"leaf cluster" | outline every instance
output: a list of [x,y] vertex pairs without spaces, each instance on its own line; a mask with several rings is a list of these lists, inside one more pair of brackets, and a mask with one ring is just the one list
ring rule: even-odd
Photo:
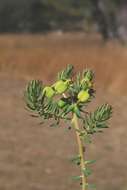
[[42,92],[43,86],[42,82],[38,80],[33,80],[29,82],[25,91],[25,95],[24,93],[26,102],[28,108],[33,111],[39,111],[40,107],[41,100],[42,96]]
[[65,81],[71,78],[72,76],[73,69],[73,65],[68,65],[67,68],[57,74],[59,75],[57,76],[58,80],[62,80]]
[[[68,120],[69,118],[64,115],[66,115],[59,107],[57,103],[57,101],[52,101],[52,99],[51,98],[47,98],[42,92],[43,92],[44,86],[41,81],[37,80],[33,80],[29,82],[25,91],[25,100],[28,108],[32,111],[38,114],[38,116],[42,117],[44,119],[52,119],[52,118],[57,122],[55,123],[59,124],[61,118],[62,119]],[[66,112],[68,111],[70,110],[66,110]]]
[[84,120],[84,127],[87,131],[88,133],[92,134],[97,132],[101,132],[103,130],[101,129],[108,128],[107,122],[110,118],[112,115],[112,108],[111,106],[107,104],[104,104],[100,106],[92,113],[89,114],[89,116],[88,114]]

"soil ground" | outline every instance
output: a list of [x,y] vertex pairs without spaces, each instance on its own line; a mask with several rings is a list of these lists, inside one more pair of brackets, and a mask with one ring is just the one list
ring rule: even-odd
[[0,36],[0,190],[61,190],[80,189],[79,184],[71,179],[71,176],[76,175],[80,172],[77,167],[73,166],[70,161],[71,157],[77,153],[77,146],[75,140],[76,138],[73,130],[66,130],[68,126],[61,125],[61,128],[50,128],[48,124],[40,125],[40,119],[32,118],[29,113],[25,108],[23,97],[23,93],[28,80],[35,78],[41,79],[46,83],[52,83],[58,70],[70,63],[75,65],[76,69],[81,70],[87,66],[94,69],[97,77],[96,78],[97,97],[89,107],[93,110],[99,103],[108,102],[113,105],[114,111],[112,120],[110,122],[110,129],[106,129],[103,134],[98,134],[93,137],[93,143],[87,147],[87,158],[97,160],[96,164],[92,166],[93,174],[90,179],[91,182],[97,184],[97,190],[127,190],[127,148],[126,150],[127,140],[126,126],[127,120],[127,89],[126,85],[127,75],[127,49],[116,42],[109,42],[105,45],[97,38],[88,37],[83,34],[50,34],[45,36],[37,35],[39,36],[18,36],[10,35]]

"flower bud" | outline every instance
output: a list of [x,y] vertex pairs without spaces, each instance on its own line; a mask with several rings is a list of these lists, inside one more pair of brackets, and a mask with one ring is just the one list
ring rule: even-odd
[[65,81],[59,80],[61,81],[56,82],[53,86],[56,91],[56,92],[60,94],[65,92],[68,88],[69,84],[68,86],[69,82],[68,80],[64,82]]
[[46,97],[51,98],[55,95],[55,91],[52,89],[53,88],[48,86],[44,88],[43,91],[43,95],[44,93]]
[[59,100],[58,102],[58,106],[61,108],[63,108],[66,104],[67,103],[63,100]]
[[81,102],[86,102],[90,97],[89,93],[88,92],[88,91],[81,90],[78,95],[78,100]]
[[88,84],[88,88],[91,88],[93,86],[92,82],[88,81],[87,84]]

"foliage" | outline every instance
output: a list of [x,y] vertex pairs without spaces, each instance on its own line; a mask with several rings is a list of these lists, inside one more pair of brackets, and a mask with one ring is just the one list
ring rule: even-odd
[[13,1],[5,0],[1,0],[0,5],[0,32],[47,32],[47,31],[60,29],[65,30],[83,30],[87,31],[90,29],[94,28],[95,24],[97,25],[97,29],[102,35],[104,39],[108,39],[110,37],[119,37],[118,31],[117,14],[120,8],[126,2],[118,0],[85,0],[87,1],[79,0],[80,1],[72,0],[31,0],[27,1],[23,0],[24,1],[11,0]]
[[[28,83],[25,93],[25,99],[27,106],[31,111],[36,113],[40,117],[44,120],[52,119],[56,122],[51,125],[59,126],[61,121],[62,120],[71,122],[74,129],[76,133],[79,147],[79,154],[72,159],[72,162],[81,167],[81,175],[73,177],[73,179],[82,180],[82,189],[85,190],[89,188],[93,188],[95,186],[87,184],[86,178],[93,172],[89,169],[89,165],[94,163],[96,160],[84,160],[84,148],[86,143],[91,143],[91,136],[95,133],[104,131],[102,129],[109,127],[107,122],[110,118],[112,114],[112,107],[107,103],[100,106],[94,111],[89,113],[86,109],[87,104],[90,103],[95,96],[95,92],[93,83],[94,75],[92,71],[88,69],[82,72],[83,73],[78,73],[76,77],[73,76],[73,65],[68,65],[66,69],[58,73],[57,80],[55,83],[49,86],[45,86],[41,81],[37,80],[33,80]],[[82,127],[79,127],[78,120],[82,121]]]

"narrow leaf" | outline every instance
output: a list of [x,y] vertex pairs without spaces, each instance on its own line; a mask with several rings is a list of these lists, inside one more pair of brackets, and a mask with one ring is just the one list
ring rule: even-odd
[[73,162],[73,163],[79,165],[81,160],[81,157],[78,155],[74,157],[70,160]]
[[89,160],[85,161],[85,164],[92,164],[96,162],[96,160]]
[[82,140],[85,140],[83,141],[87,144],[90,144],[91,142],[91,140],[90,135],[86,134],[85,134],[81,136]]
[[81,179],[83,177],[81,176],[73,176],[72,179],[77,181]]
[[87,177],[92,174],[92,170],[88,169],[89,168],[84,168],[83,171],[86,177]]
[[92,184],[86,184],[86,187],[89,189],[96,189],[96,185]]

